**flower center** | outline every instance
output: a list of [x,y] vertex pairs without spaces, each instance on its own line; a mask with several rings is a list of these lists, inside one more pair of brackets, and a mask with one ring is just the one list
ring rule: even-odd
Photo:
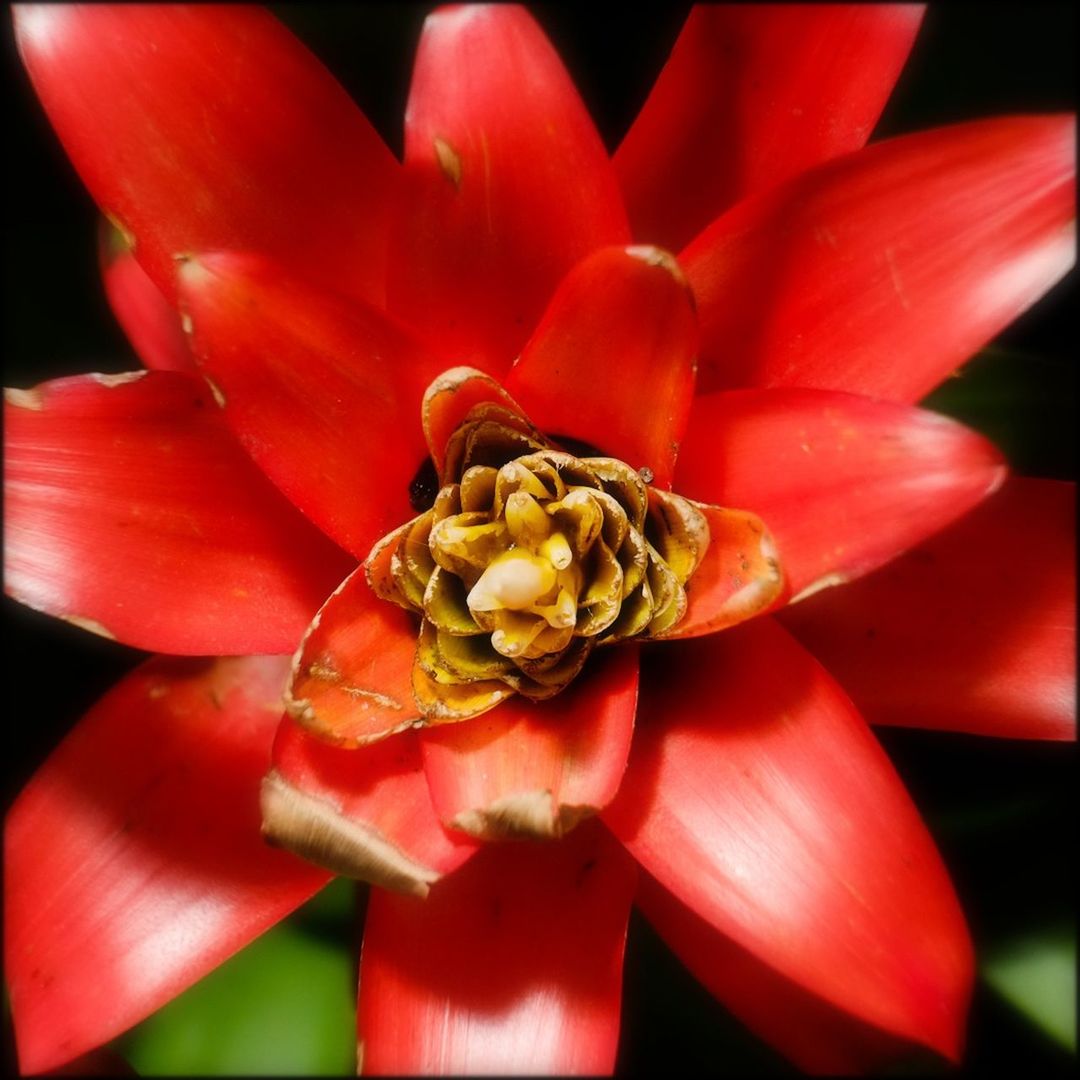
[[592,648],[658,635],[672,628],[687,610],[685,587],[710,542],[706,517],[689,501],[648,487],[639,472],[611,457],[577,457],[554,448],[521,417],[489,405],[461,425],[450,439],[441,487],[432,508],[378,542],[367,561],[368,580],[378,594],[422,616],[413,680],[415,697],[426,717],[457,720],[483,712],[515,691],[538,701],[557,694],[579,673]]

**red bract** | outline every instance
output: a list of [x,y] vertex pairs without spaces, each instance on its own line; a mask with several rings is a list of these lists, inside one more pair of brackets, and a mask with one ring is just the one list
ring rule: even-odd
[[[797,1064],[815,1070],[863,1069],[910,1042],[959,1058],[973,968],[967,928],[932,840],[865,720],[1038,739],[1074,737],[1072,488],[1010,479],[996,450],[973,431],[911,405],[1039,296],[1072,262],[1074,119],[1041,115],[981,121],[863,146],[909,50],[921,16],[914,7],[700,8],[691,15],[654,90],[612,162],[551,46],[528,14],[513,6],[440,9],[424,25],[407,109],[405,163],[399,164],[322,66],[270,16],[248,7],[40,7],[16,10],[19,50],[70,159],[122,239],[103,256],[110,301],[149,370],[120,377],[78,376],[7,394],[5,588],[21,602],[137,647],[163,652],[106,694],[31,781],[7,817],[5,956],[22,1068],[31,1073],[59,1066],[124,1031],[273,924],[339,872],[375,881],[363,947],[358,1021],[364,1068],[373,1072],[607,1072],[615,1063],[625,925],[633,900],[710,991]],[[592,443],[682,495],[758,514],[774,537],[786,583],[777,603],[818,596],[729,630],[732,571],[722,561],[692,582],[684,641],[602,650],[570,688],[542,704],[515,697],[477,718],[423,731],[410,692],[416,621],[375,596],[356,567],[380,537],[410,519],[426,429],[436,458],[472,403],[505,393],[477,374],[419,416],[426,386],[461,363],[491,374],[550,436]],[[311,736],[293,716],[332,713],[340,747]],[[487,844],[505,821],[549,844]],[[324,869],[266,845],[260,833],[260,781],[265,830]],[[301,668],[281,712],[292,652]]]

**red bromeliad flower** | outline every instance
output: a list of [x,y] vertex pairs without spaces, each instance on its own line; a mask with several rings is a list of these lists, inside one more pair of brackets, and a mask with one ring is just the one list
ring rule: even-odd
[[156,653],[91,711],[29,784],[6,820],[6,961],[22,1068],[48,1070],[110,1039],[171,998],[342,873],[375,883],[363,938],[358,1028],[365,1071],[608,1071],[615,1061],[625,923],[635,901],[691,971],[747,1024],[804,1068],[864,1068],[911,1041],[958,1058],[973,967],[967,930],[939,855],[865,720],[1050,740],[1074,737],[1071,486],[1011,479],[995,449],[971,430],[912,405],[1050,286],[1073,261],[1073,118],[1014,116],[863,145],[913,41],[921,11],[909,7],[697,8],[621,149],[610,161],[559,60],[529,15],[515,7],[441,9],[424,26],[406,114],[405,164],[398,164],[333,79],[272,17],[251,8],[51,7],[17,9],[18,46],[52,123],[114,231],[104,268],[111,302],[150,371],[70,378],[7,393],[6,590],[27,605]]

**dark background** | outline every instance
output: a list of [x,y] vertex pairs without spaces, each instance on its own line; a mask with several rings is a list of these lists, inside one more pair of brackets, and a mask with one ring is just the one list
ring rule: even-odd
[[[1042,927],[1074,924],[1075,833],[1072,828],[1075,748],[888,729],[879,733],[934,833],[952,872],[980,952],[1015,935]],[[9,26],[4,26],[5,143],[8,154],[4,310],[5,384],[24,388],[68,372],[130,370],[138,365],[108,311],[98,279],[95,242],[96,211],[49,129],[15,55]],[[1005,112],[1075,109],[1075,16],[1071,5],[1002,6],[949,4],[929,11],[908,66],[880,123],[878,137]],[[1075,273],[1005,333],[929,403],[984,430],[1005,449],[1017,473],[1075,478]],[[5,601],[6,725],[5,805],[83,711],[144,655]],[[629,945],[621,1071],[685,1063],[709,1072],[790,1071],[788,1065],[746,1032],[684,973],[642,922],[634,920]],[[614,148],[641,105],[681,25],[688,6],[547,5],[533,9],[567,64],[609,147]],[[401,124],[413,49],[427,7],[408,5],[317,6],[277,5],[274,9],[335,73],[395,151],[401,153]],[[1068,1055],[981,983],[976,991],[966,1072],[1015,1069],[1029,1074],[1070,1068]]]

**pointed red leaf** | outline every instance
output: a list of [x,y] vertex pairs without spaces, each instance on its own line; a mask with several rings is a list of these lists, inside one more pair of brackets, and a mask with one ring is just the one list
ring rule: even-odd
[[176,372],[142,372],[111,376],[79,376],[57,380],[28,391],[8,391],[5,406],[5,590],[18,601],[139,648],[185,654],[293,652],[316,608],[351,566],[347,556],[309,525],[260,473],[234,441],[202,381]]
[[138,263],[131,247],[116,227],[102,218],[99,234],[99,255],[105,293],[113,313],[140,359],[148,368],[194,372],[195,364],[182,329],[179,315]]
[[619,797],[601,816],[645,868],[698,915],[787,978],[834,1005],[892,1033],[925,1044],[955,1060],[960,1049],[973,968],[971,948],[961,911],[934,845],[889,762],[863,720],[828,674],[772,619],[759,619],[741,628],[665,651],[661,680],[645,683],[639,730]]
[[760,517],[774,538],[789,597],[865,574],[956,519],[999,486],[1006,472],[999,453],[985,438],[942,416],[909,406],[821,390],[776,389],[737,391],[706,395],[695,401],[679,461],[675,488],[682,494],[714,504],[749,509]]
[[835,676],[870,722],[943,729],[1015,738],[1072,739],[1076,737],[1076,649],[1075,484],[1014,478],[996,495],[954,525],[867,578],[794,606],[783,613],[784,624]]
[[422,897],[439,877],[456,869],[477,850],[477,843],[460,834],[445,831],[431,803],[416,735],[408,731],[373,746],[350,750],[332,746],[306,733],[288,717],[282,723],[273,747],[273,768],[263,784],[264,831],[270,839],[337,873]]
[[636,237],[677,249],[740,198],[783,181],[818,163],[864,146],[909,53],[922,16],[922,5],[709,5],[694,7],[644,107],[614,157]]
[[641,874],[636,900],[645,916],[689,971],[754,1033],[789,1058],[800,1069],[813,1075],[873,1075],[903,1051],[906,1043],[875,1028],[834,1007],[782,975],[695,914],[648,874]]
[[328,742],[352,749],[423,722],[412,693],[413,661],[417,645],[419,620],[403,609],[376,596],[368,584],[363,567],[358,569],[340,585],[313,619],[295,659],[286,701],[290,714],[306,728]]
[[884,141],[820,167],[734,207],[691,243],[680,258],[697,298],[702,331],[701,388],[796,385],[851,391],[888,399],[915,401],[935,386],[1044,293],[1069,269],[1075,258],[1075,118],[1063,115],[1005,118],[957,125]]
[[326,874],[266,845],[260,835],[258,791],[280,715],[287,665],[285,658],[251,658],[224,660],[156,658],[146,663],[108,692],[36,774],[10,811],[5,828],[5,963],[22,1070],[32,1074],[58,1065],[114,1037],[182,991],[303,902],[328,880]]
[[15,12],[18,47],[43,104],[72,161],[103,212],[134,237],[140,264],[171,301],[175,297],[175,254],[226,247],[267,251],[323,282],[379,304],[383,296],[388,222],[396,199],[399,169],[378,135],[325,68],[271,14],[248,5],[41,5],[19,6]]
[[613,1069],[618,1038],[622,959],[635,875],[632,863],[599,825],[593,821],[558,843],[490,845],[450,878],[438,884],[424,903],[376,890],[370,900],[361,961],[358,1024],[361,1063],[364,1074],[477,1074],[481,1073],[602,1074]]
[[265,257],[231,253],[209,253],[188,260],[179,276],[180,303],[191,321],[194,348],[200,367],[217,389],[225,417],[248,452],[288,498],[343,547],[362,560],[378,538],[413,515],[409,500],[409,484],[426,455],[420,421],[422,390],[441,368],[401,327],[370,306],[312,287]]
[[530,15],[522,7],[507,5],[465,5],[440,9],[427,18],[419,45],[406,114],[405,207],[392,245],[388,294],[391,308],[427,334],[448,358],[496,373],[505,370],[516,356],[560,279],[578,260],[598,246],[628,242],[629,233],[614,173],[599,137],[560,60]]
[[424,764],[434,805],[443,821],[469,833],[487,838],[558,837],[610,802],[617,792],[629,752],[637,701],[637,650],[631,646],[594,652],[581,676],[550,701],[533,703],[515,696],[488,713],[464,722],[437,727],[421,735]]
[[605,248],[577,264],[559,286],[540,323],[504,381],[508,391],[523,405],[533,423],[548,433],[580,439],[637,468],[648,468],[656,485],[670,488],[673,466],[693,396],[697,346],[697,328],[692,299],[681,271],[671,256],[653,247]]

